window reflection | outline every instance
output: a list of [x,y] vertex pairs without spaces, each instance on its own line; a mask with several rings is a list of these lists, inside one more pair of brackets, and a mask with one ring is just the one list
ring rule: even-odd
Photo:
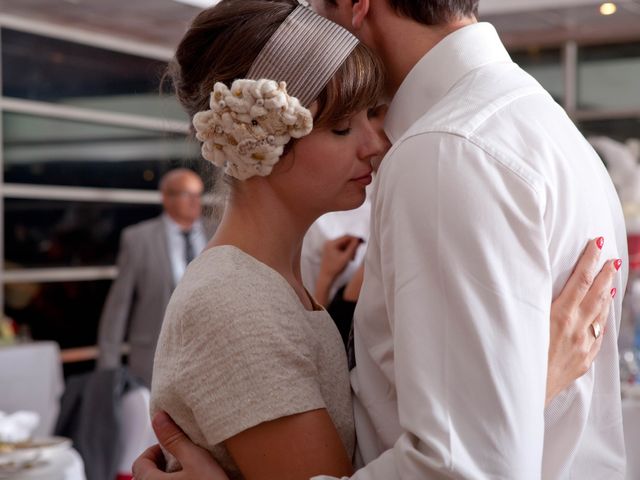
[[84,202],[75,202],[21,199],[5,199],[5,268],[9,270],[33,267],[105,266],[114,264],[117,254],[120,233],[125,227],[153,217],[159,214],[161,210],[160,205],[142,205]]
[[167,91],[160,95],[158,86],[166,67],[165,62],[22,32],[2,29],[2,48],[3,96],[66,104],[75,106],[166,118],[187,119],[186,115]]
[[582,132],[586,137],[593,136],[606,136],[614,139],[618,141],[623,142],[630,138],[640,138],[640,117],[635,118],[614,119],[600,120],[592,120],[579,122],[579,126]]
[[578,100],[579,108],[591,110],[598,109],[627,109],[640,107],[640,42],[615,45],[580,47],[579,52],[578,75],[579,82],[578,91]]
[[100,281],[35,283],[22,283],[4,284],[5,314],[12,318],[21,325],[27,325],[34,340],[53,340],[58,342],[62,348],[69,348],[95,344],[100,314],[110,286],[111,280]]
[[536,48],[532,48],[524,51],[515,52],[511,54],[513,61],[535,78],[553,97],[558,104],[563,104],[565,98],[564,85],[564,81],[561,50],[557,49],[547,50],[541,50]]
[[183,135],[65,120],[14,113],[4,113],[3,118],[4,156],[4,182],[19,183],[133,189],[157,189],[159,179],[168,169],[186,165],[195,169],[206,179],[213,178],[213,166],[200,159],[199,144]]

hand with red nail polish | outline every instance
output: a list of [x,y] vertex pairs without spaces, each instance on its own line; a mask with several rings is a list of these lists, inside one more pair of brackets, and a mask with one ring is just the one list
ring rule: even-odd
[[547,386],[547,402],[589,370],[601,347],[610,307],[617,292],[616,288],[612,288],[613,281],[620,266],[615,260],[607,261],[598,274],[596,274],[603,243],[599,237],[589,243],[563,290],[551,306],[551,329]]

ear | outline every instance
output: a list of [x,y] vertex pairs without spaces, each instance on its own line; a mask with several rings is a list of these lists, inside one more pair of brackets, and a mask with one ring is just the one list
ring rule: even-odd
[[370,0],[357,0],[353,2],[352,11],[352,26],[355,31],[361,28],[364,21],[369,12],[370,4]]

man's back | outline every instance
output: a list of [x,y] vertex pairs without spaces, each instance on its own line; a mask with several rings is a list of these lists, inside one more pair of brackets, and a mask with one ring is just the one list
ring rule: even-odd
[[[544,195],[539,199],[545,209],[543,218],[547,239],[554,299],[563,287],[585,245],[585,239],[603,235],[606,240],[601,259],[624,258],[625,269],[614,285],[620,293],[626,288],[627,246],[623,215],[617,195],[603,163],[564,112],[548,94],[538,90],[536,82],[513,64],[487,69],[487,79],[475,78],[468,81],[493,84],[494,98],[484,98],[480,95],[463,98],[468,103],[470,112],[479,109],[459,124],[465,132],[476,123],[480,123],[469,138],[513,164],[509,167],[539,181]],[[542,478],[614,479],[623,477],[625,460],[620,403],[620,384],[617,342],[623,294],[615,299],[607,323],[608,331],[599,355],[590,371],[552,401],[545,411],[545,441]],[[490,105],[502,101],[507,103],[493,113]],[[492,115],[491,120],[482,124],[484,115]],[[506,77],[512,80],[502,85],[496,84]],[[449,94],[462,97],[460,90],[456,89]],[[482,69],[475,73],[479,78],[486,74]],[[522,96],[516,99],[509,99],[519,91]]]
[[[620,205],[607,173],[600,160],[561,109],[538,84],[509,60],[486,25],[476,25],[429,53],[401,86],[399,104],[415,103],[413,117],[420,107],[427,113],[405,130],[392,105],[389,132],[395,143],[380,172],[365,279],[356,318],[356,357],[359,365],[353,375],[359,438],[376,438],[361,445],[366,462],[386,449],[415,450],[417,455],[396,456],[399,475],[447,471],[460,478],[540,478],[539,465],[542,461],[542,478],[623,479],[624,453],[620,408],[617,345],[621,295],[614,301],[603,346],[592,370],[552,402],[542,420],[548,343],[550,299],[560,291],[589,238],[605,236],[602,260],[622,257],[626,268],[626,238]],[[622,293],[626,282],[626,269],[614,286]]]

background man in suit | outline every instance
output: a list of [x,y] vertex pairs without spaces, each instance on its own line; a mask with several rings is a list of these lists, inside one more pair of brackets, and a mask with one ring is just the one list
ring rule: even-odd
[[164,213],[160,216],[129,227],[122,232],[118,260],[119,273],[111,288],[102,313],[98,338],[99,350],[98,368],[114,368],[120,365],[122,344],[127,338],[130,348],[128,365],[132,373],[150,386],[154,353],[165,310],[173,290],[185,271],[187,264],[204,249],[208,238],[200,218],[203,184],[199,176],[187,169],[176,169],[169,172],[161,179],[160,186]]

